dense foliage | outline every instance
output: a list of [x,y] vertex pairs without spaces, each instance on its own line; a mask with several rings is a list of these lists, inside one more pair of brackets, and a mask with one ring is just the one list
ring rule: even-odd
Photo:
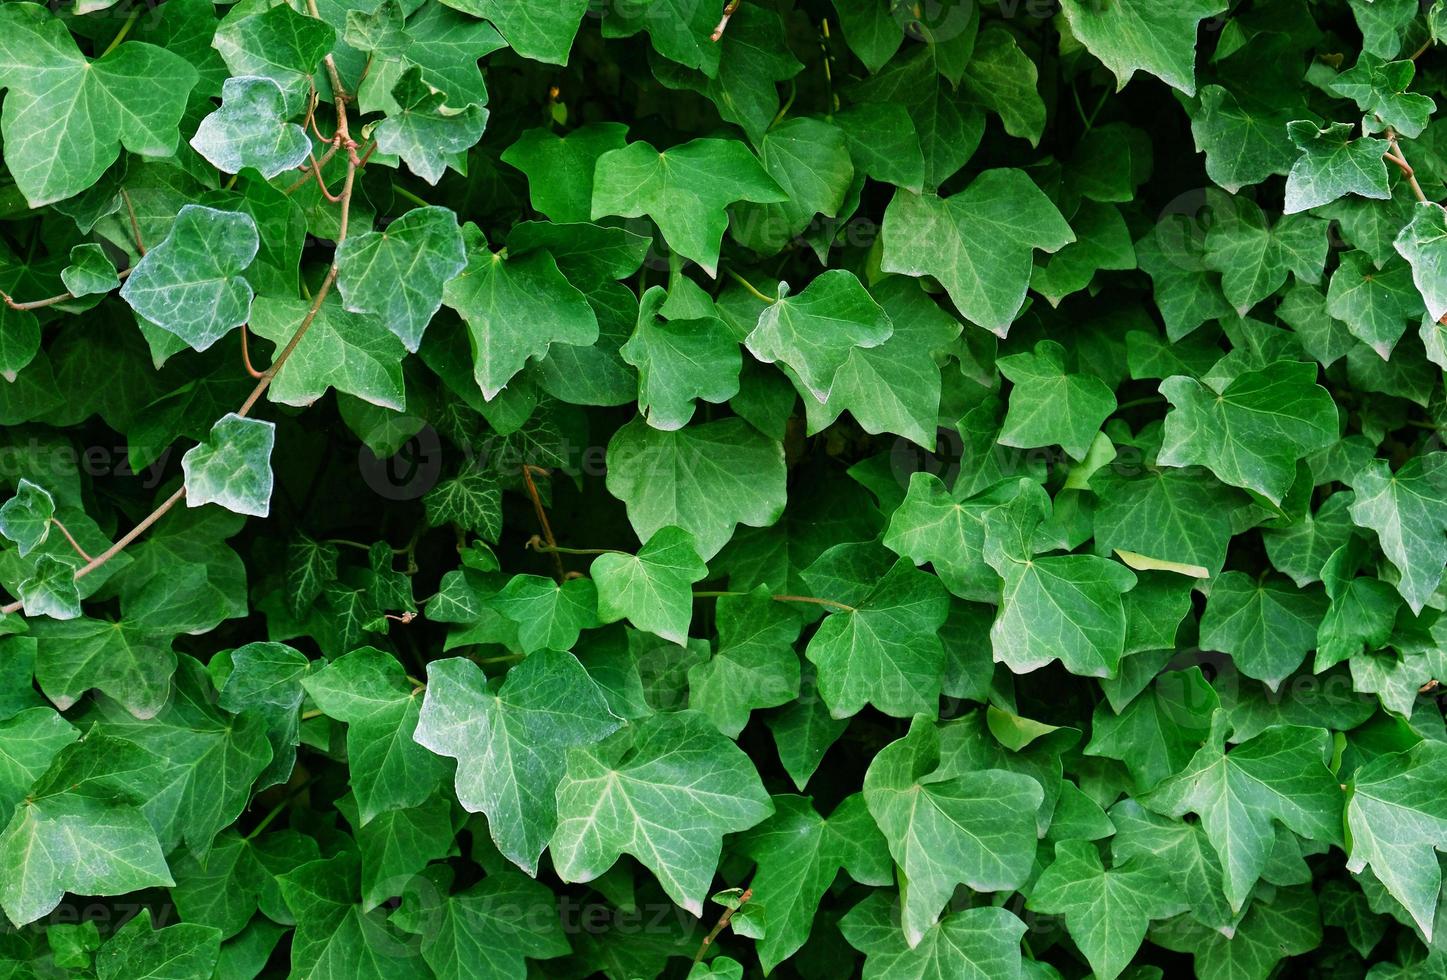
[[1444,0],[526,0],[79,0],[53,6],[0,2],[0,899],[4,976],[222,978],[923,978],[1447,978],[1447,739],[1437,681],[1447,676],[1447,399],[1447,123],[1432,119],[1447,82]]

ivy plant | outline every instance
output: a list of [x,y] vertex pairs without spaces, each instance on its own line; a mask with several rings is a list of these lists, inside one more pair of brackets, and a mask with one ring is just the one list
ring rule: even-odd
[[1435,0],[88,0],[50,5],[11,0],[0,4],[0,820],[0,974],[103,980],[670,978],[1097,980],[1447,977],[1447,586],[1447,116],[1447,1]]

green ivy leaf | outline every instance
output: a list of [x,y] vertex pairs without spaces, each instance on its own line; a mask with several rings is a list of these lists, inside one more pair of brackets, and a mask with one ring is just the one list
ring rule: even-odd
[[598,320],[584,296],[563,276],[552,256],[541,249],[513,259],[491,251],[484,242],[472,252],[463,271],[443,286],[443,303],[457,311],[467,323],[473,346],[473,375],[486,400],[493,401],[530,359],[543,358],[552,343],[590,345],[598,339]]
[[816,277],[806,289],[791,298],[787,284],[780,282],[778,299],[763,310],[745,342],[750,352],[762,362],[786,364],[804,385],[805,392],[822,402],[829,398],[835,376],[854,349],[877,347],[889,339],[894,329],[888,315],[849,271],[829,270]]
[[1184,770],[1163,782],[1141,799],[1147,807],[1174,818],[1195,811],[1223,866],[1225,894],[1233,910],[1241,910],[1267,864],[1274,842],[1273,822],[1279,822],[1306,839],[1329,843],[1340,842],[1342,794],[1336,780],[1327,766],[1329,738],[1324,730],[1285,725],[1276,726],[1225,751],[1225,715],[1219,711],[1213,720],[1211,735]]
[[457,797],[468,811],[484,813],[498,850],[530,875],[536,875],[539,857],[555,829],[558,805],[553,795],[564,775],[565,756],[570,747],[597,743],[618,729],[622,722],[611,714],[598,687],[571,654],[543,651],[532,654],[508,676],[496,693],[489,691],[481,671],[469,661],[457,658],[433,662],[428,668],[428,686],[414,738],[432,752],[458,760]]
[[40,486],[22,477],[18,482],[15,495],[0,506],[0,535],[16,544],[22,558],[46,541],[55,513],[55,502],[50,493]]
[[1292,214],[1330,203],[1352,193],[1370,199],[1386,200],[1391,196],[1385,162],[1381,158],[1388,148],[1386,141],[1365,137],[1353,139],[1354,126],[1346,123],[1332,123],[1322,130],[1314,122],[1299,120],[1288,123],[1288,132],[1301,154],[1292,166],[1287,178],[1285,213]]
[[897,191],[884,216],[882,269],[914,276],[931,275],[940,281],[962,315],[1003,337],[1022,308],[1029,281],[1030,259],[1036,249],[1054,253],[1076,238],[1058,210],[1022,170],[989,170],[979,176],[964,190],[948,198]]
[[1144,939],[1149,921],[1166,918],[1188,908],[1168,879],[1147,866],[1128,861],[1107,870],[1103,867],[1097,847],[1085,841],[1066,841],[1057,845],[1055,859],[1032,887],[1028,907],[1044,913],[1065,915],[1067,928],[1100,980],[1114,980],[1130,965]]
[[410,210],[382,231],[349,236],[340,248],[337,257],[337,287],[349,312],[376,315],[402,342],[409,352],[416,352],[425,329],[443,302],[443,286],[467,265],[462,235],[454,212],[444,207],[427,207]]
[[1098,378],[1066,371],[1066,349],[1057,342],[1046,340],[1036,345],[1033,353],[1023,353],[1001,358],[996,362],[1000,372],[1013,383],[1008,411],[997,440],[1002,445],[1024,448],[1059,445],[1074,458],[1083,459],[1101,425],[1116,407],[1115,397],[1107,385]]
[[1414,612],[1419,613],[1437,588],[1447,564],[1447,512],[1447,455],[1440,452],[1414,458],[1393,474],[1387,461],[1377,459],[1359,472],[1352,484],[1356,497],[1349,507],[1352,520],[1360,526],[1375,531],[1383,551],[1400,575],[1397,588]]
[[[597,160],[590,217],[593,221],[612,214],[628,218],[651,217],[671,248],[685,258],[696,261],[710,276],[716,276],[722,237],[728,223],[727,206],[743,200],[763,204],[783,202],[788,197],[745,145],[737,140],[698,139],[662,152],[641,141],[603,153]],[[654,0],[659,3],[670,3],[674,0]]]
[[597,585],[598,617],[601,622],[610,623],[626,618],[636,627],[680,645],[685,644],[691,619],[693,598],[690,586],[706,577],[708,568],[698,556],[694,538],[689,532],[674,526],[665,526],[653,533],[636,555],[604,554],[594,559],[590,572]]
[[994,768],[960,773],[940,768],[940,738],[932,720],[917,716],[906,736],[886,746],[874,758],[864,778],[864,798],[908,887],[901,912],[904,940],[919,949],[935,922],[959,883],[978,891],[1014,890],[1028,878],[1035,854],[1036,842],[1034,813],[1043,796],[1039,784],[1027,776]]
[[1164,441],[1157,461],[1166,466],[1203,465],[1224,483],[1253,491],[1279,505],[1295,476],[1296,461],[1306,454],[1325,448],[1338,437],[1338,412],[1328,392],[1316,384],[1317,368],[1314,364],[1286,361],[1244,373],[1216,388],[1183,376],[1167,378],[1160,389],[1173,406],[1165,420]]
[[[703,913],[703,900],[716,869],[724,834],[745,831],[769,816],[773,808],[748,757],[698,713],[653,714],[595,745],[569,749],[566,773],[557,790],[558,823],[550,844],[555,867],[564,881],[592,881],[609,869],[624,852],[636,858],[655,875],[669,898],[697,916]],[[683,811],[696,816],[684,825],[669,816]]]
[[1224,12],[1228,5],[1221,0],[1192,0],[1176,5],[1162,6],[1147,0],[1115,0],[1102,4],[1081,0],[1061,0],[1065,16],[1074,35],[1113,72],[1117,80],[1117,90],[1123,89],[1137,70],[1144,70],[1188,95],[1195,95],[1195,41],[1200,22]]
[[799,616],[787,603],[775,601],[766,589],[758,588],[747,594],[721,596],[717,603],[718,649],[710,659],[689,669],[689,706],[707,715],[723,734],[736,739],[746,725],[753,710],[785,705],[799,696],[801,677],[800,662],[793,648],[802,626]]
[[269,513],[273,482],[271,457],[275,436],[275,423],[247,418],[231,413],[216,422],[205,442],[187,451],[182,460],[188,507],[198,507],[212,502],[236,513],[265,517]]
[[363,826],[383,811],[419,805],[434,793],[446,770],[441,760],[413,739],[421,706],[420,693],[406,678],[401,664],[392,656],[372,647],[361,647],[310,674],[301,681],[306,691],[325,714],[348,725],[346,751],[353,773],[351,784]]
[[179,212],[166,237],[142,258],[119,292],[137,315],[201,352],[249,319],[254,290],[241,274],[256,257],[260,245],[256,226],[250,215],[188,204]]
[[729,326],[716,316],[694,317],[664,320],[658,315],[669,294],[661,287],[652,287],[643,297],[633,335],[618,349],[623,360],[638,369],[638,407],[652,427],[670,431],[680,429],[694,417],[697,399],[714,404],[724,403],[739,393],[739,376],[743,363],[738,344]]
[[0,9],[0,86],[9,90],[0,129],[5,141],[4,160],[22,195],[33,209],[67,199],[90,188],[117,159],[122,149],[159,158],[176,152],[180,123],[190,92],[199,79],[195,70],[182,58],[162,48],[133,41],[113,47],[93,62],[85,58],[63,21],[41,5],[14,2]]
[[692,534],[698,557],[708,562],[727,543],[738,523],[760,528],[772,525],[783,514],[785,471],[782,447],[738,419],[724,419],[664,433],[637,419],[618,429],[607,447],[607,489],[627,505],[629,520],[639,537],[647,539],[664,526],[673,525]]
[[248,76],[227,79],[224,85],[222,107],[203,119],[189,145],[215,167],[227,173],[239,173],[244,167],[252,167],[270,179],[307,161],[312,152],[312,145],[307,132],[287,119],[284,92],[270,78]]

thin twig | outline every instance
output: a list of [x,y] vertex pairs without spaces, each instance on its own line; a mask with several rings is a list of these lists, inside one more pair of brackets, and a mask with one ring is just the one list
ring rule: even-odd
[[726,273],[747,291],[757,299],[771,305],[779,301],[776,297],[772,297],[762,292],[741,275],[731,269],[725,269]]
[[1413,192],[1419,203],[1428,203],[1428,199],[1416,178],[1414,169],[1408,162],[1399,144],[1397,135],[1393,129],[1388,128],[1384,134],[1391,150],[1383,156],[1388,161],[1399,167],[1406,177]]
[[50,522],[58,529],[78,555],[85,561],[89,562],[93,560],[91,556],[83,549],[74,537],[60,520],[59,518],[52,516]]
[[558,550],[558,546],[539,493],[533,478],[532,471],[536,471],[541,475],[548,476],[548,471],[540,467],[524,464],[521,470],[526,489],[531,499],[549,551],[553,557],[559,579],[565,578],[565,570]]
[[309,152],[312,173],[314,174],[321,193],[325,199],[332,203],[340,203],[341,199],[340,195],[336,195],[332,194],[326,184],[321,167],[318,163],[314,154]]
[[127,212],[132,233],[138,253],[143,257],[147,251],[139,226],[135,209],[128,191],[123,186],[119,192]]
[[[77,298],[73,293],[67,292],[39,300],[24,302],[19,302],[4,291],[0,291],[0,300],[5,306],[18,311],[29,311],[48,307],[73,300]],[[117,278],[122,281],[131,274],[134,268],[128,268],[117,273]]]
[[241,343],[241,352],[244,368],[251,377],[258,379],[262,377],[263,372],[256,370],[250,361],[248,345],[248,325],[243,323],[240,329]]
[[314,158],[311,163],[304,165],[300,168],[303,174],[297,181],[283,192],[285,196],[290,196],[308,184],[312,178],[311,172],[313,168],[319,171],[333,158],[339,149],[338,145],[333,145],[318,159]]
[[752,888],[746,888],[740,896],[737,906],[725,910],[709,933],[705,936],[699,949],[694,956],[693,962],[697,964],[703,959],[709,947],[731,920],[736,911],[749,901],[752,896]]
[[[819,605],[845,612],[858,612],[856,607],[832,600],[814,597],[781,594],[770,597],[773,601]],[[693,598],[707,598],[740,597],[749,593],[734,591],[713,591],[706,590],[692,592]]]
[[720,42],[732,18],[741,4],[741,0],[729,0],[724,9],[720,20],[710,36],[711,41],[715,43]]
[[632,555],[630,552],[614,549],[598,548],[594,549],[582,548],[572,548],[545,544],[542,538],[538,535],[533,535],[524,546],[540,553],[553,553],[580,556],[594,556],[608,554]]

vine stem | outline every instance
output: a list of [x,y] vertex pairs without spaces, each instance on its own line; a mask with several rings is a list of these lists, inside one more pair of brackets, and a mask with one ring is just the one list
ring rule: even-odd
[[539,493],[533,478],[533,471],[537,471],[539,475],[548,475],[548,471],[525,463],[521,469],[523,479],[547,544],[546,550],[552,553],[559,581],[566,580],[566,574],[559,551],[558,546]]
[[706,954],[709,947],[731,920],[736,911],[749,901],[753,895],[751,887],[745,889],[740,896],[738,905],[732,908],[726,908],[712,929],[704,938],[693,960],[695,964],[699,963]]
[[[780,594],[770,596],[773,601],[817,605],[845,612],[858,612],[857,607],[833,600],[815,597]],[[710,598],[733,597],[748,595],[748,593],[735,591],[695,591],[691,594],[696,598]]]
[[595,556],[607,554],[615,554],[630,555],[632,553],[616,549],[598,548],[572,548],[551,544],[545,544],[540,535],[533,535],[525,546],[539,553],[553,553],[580,556]]
[[1414,169],[1408,162],[1400,146],[1397,135],[1393,129],[1389,128],[1385,132],[1386,139],[1390,148],[1390,152],[1384,154],[1384,158],[1395,165],[1404,173],[1415,196],[1419,203],[1430,203],[1428,199],[1416,178]]
[[59,519],[52,516],[50,521],[61,533],[76,552],[84,561],[88,562],[92,560],[91,556],[83,549],[71,533]]
[[720,20],[710,36],[710,40],[715,43],[720,42],[732,18],[741,4],[741,0],[729,0],[724,9]]
[[[0,290],[0,300],[5,306],[18,311],[30,311],[44,308],[66,302],[77,298],[73,293],[67,292],[39,300],[24,302],[15,301],[8,293]],[[134,267],[116,273],[118,280],[124,281],[132,272]]]
[[757,299],[771,305],[778,302],[778,298],[767,295],[738,273],[731,269],[725,269],[726,274]]
[[[357,170],[361,162],[349,133],[346,105],[349,97],[341,85],[334,61],[329,54],[325,60],[332,81],[337,121],[336,146],[347,150],[348,164],[340,199],[340,216],[333,260],[305,315],[290,339],[268,368],[262,371],[256,385],[235,414],[246,417],[269,387],[279,371],[295,351],[315,320],[338,275],[337,253],[347,237],[351,204]],[[184,483],[120,539],[75,571],[72,578],[79,580],[104,565],[134,542],[184,498],[186,492]],[[22,611],[24,602],[17,600],[0,608],[0,616]],[[310,13],[320,19],[314,0],[309,0]],[[141,247],[137,230],[137,245]]]

